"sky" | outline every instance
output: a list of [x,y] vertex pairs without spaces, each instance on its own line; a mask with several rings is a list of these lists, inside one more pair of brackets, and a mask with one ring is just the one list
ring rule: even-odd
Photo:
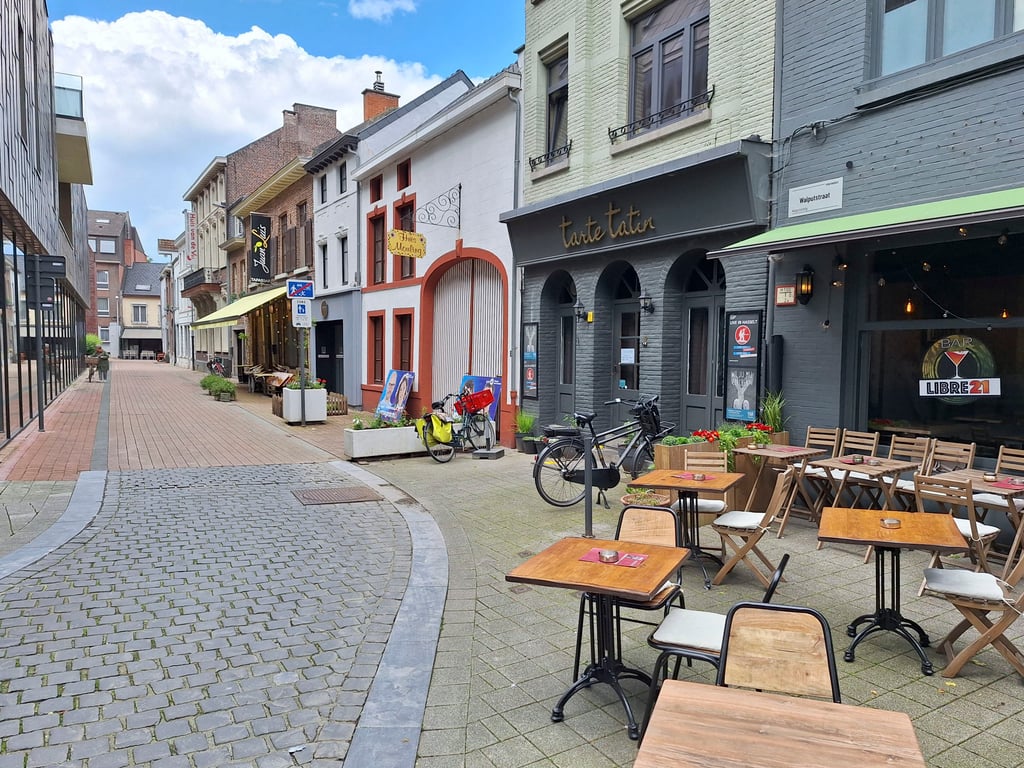
[[300,103],[337,109],[339,131],[362,122],[362,90],[371,87],[379,69],[386,89],[406,103],[460,69],[478,83],[517,61],[515,50],[525,42],[523,0],[178,0],[48,0],[56,71],[81,75],[94,185],[85,187],[88,206],[94,210],[128,211],[148,256],[155,261],[167,260],[157,252],[157,239],[177,237],[184,230],[183,195],[216,156],[227,154],[282,126],[282,112]]

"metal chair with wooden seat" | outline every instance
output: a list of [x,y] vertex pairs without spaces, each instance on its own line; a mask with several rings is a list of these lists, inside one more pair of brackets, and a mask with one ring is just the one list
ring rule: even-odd
[[[809,477],[825,477],[824,471],[809,465],[809,459],[805,459],[792,465],[796,472],[793,482],[793,490],[782,514],[777,537],[781,538],[793,510],[805,512],[810,519],[814,520],[814,509],[818,498],[811,496],[812,492],[809,488]],[[840,428],[829,428],[807,427],[804,447],[825,450],[827,459],[837,455],[841,432]],[[802,507],[796,507],[798,501],[802,502]]]

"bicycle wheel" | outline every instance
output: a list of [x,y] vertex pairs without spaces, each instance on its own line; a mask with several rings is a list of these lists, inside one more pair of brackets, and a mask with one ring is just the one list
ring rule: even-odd
[[446,463],[454,457],[455,451],[451,444],[441,443],[434,439],[433,432],[432,422],[429,417],[426,417],[422,432],[422,440],[431,458],[440,463]]
[[652,444],[644,439],[637,447],[633,455],[633,459],[630,470],[631,479],[635,479],[653,468],[653,464],[654,458]]
[[583,444],[577,440],[558,440],[544,448],[538,456],[533,470],[536,488],[541,498],[553,506],[566,507],[576,504],[583,500],[586,490],[583,484],[584,458]]
[[487,413],[482,411],[476,415],[480,419],[477,423],[479,433],[483,439],[484,449],[489,450],[495,446],[496,442],[496,435],[494,425],[487,415]]

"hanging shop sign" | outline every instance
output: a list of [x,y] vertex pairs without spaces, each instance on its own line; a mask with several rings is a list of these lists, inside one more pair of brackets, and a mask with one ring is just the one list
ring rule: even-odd
[[425,236],[419,233],[396,229],[388,231],[388,249],[394,256],[417,258],[424,258],[426,251],[426,245]]
[[919,382],[919,396],[924,397],[937,397],[940,401],[953,405],[962,405],[972,402],[979,397],[1001,396],[1001,381],[996,375],[996,368],[993,355],[986,345],[976,338],[962,334],[951,334],[934,342],[926,352],[922,361],[922,377]]
[[644,217],[641,210],[632,205],[625,211],[610,202],[602,217],[598,220],[589,215],[582,226],[578,226],[573,220],[563,216],[560,225],[562,244],[565,249],[582,246],[590,246],[600,243],[606,238],[613,240],[639,236],[655,229],[653,216]]
[[727,352],[727,370],[725,415],[728,420],[752,422],[757,420],[758,365],[761,335],[761,311],[729,313],[728,317],[729,346]]
[[256,282],[265,283],[270,281],[272,276],[270,258],[271,258],[269,242],[270,237],[271,221],[269,216],[254,213],[250,215],[249,252],[249,276],[250,282]]

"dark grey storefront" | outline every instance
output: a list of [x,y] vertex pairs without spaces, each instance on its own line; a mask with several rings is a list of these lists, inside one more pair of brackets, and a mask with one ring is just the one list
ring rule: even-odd
[[767,197],[770,144],[745,139],[506,213],[501,218],[508,227],[516,266],[522,269],[522,326],[528,339],[536,338],[535,359],[527,359],[521,406],[547,422],[559,422],[575,410],[595,410],[599,427],[624,422],[628,415],[622,407],[604,407],[606,400],[660,393],[664,419],[678,423],[677,433],[714,426],[724,418],[726,375],[724,364],[727,312],[764,310],[767,270],[765,258],[736,258],[729,265],[742,277],[743,291],[726,291],[726,275],[719,261],[707,258],[707,253],[765,229],[768,214]]

